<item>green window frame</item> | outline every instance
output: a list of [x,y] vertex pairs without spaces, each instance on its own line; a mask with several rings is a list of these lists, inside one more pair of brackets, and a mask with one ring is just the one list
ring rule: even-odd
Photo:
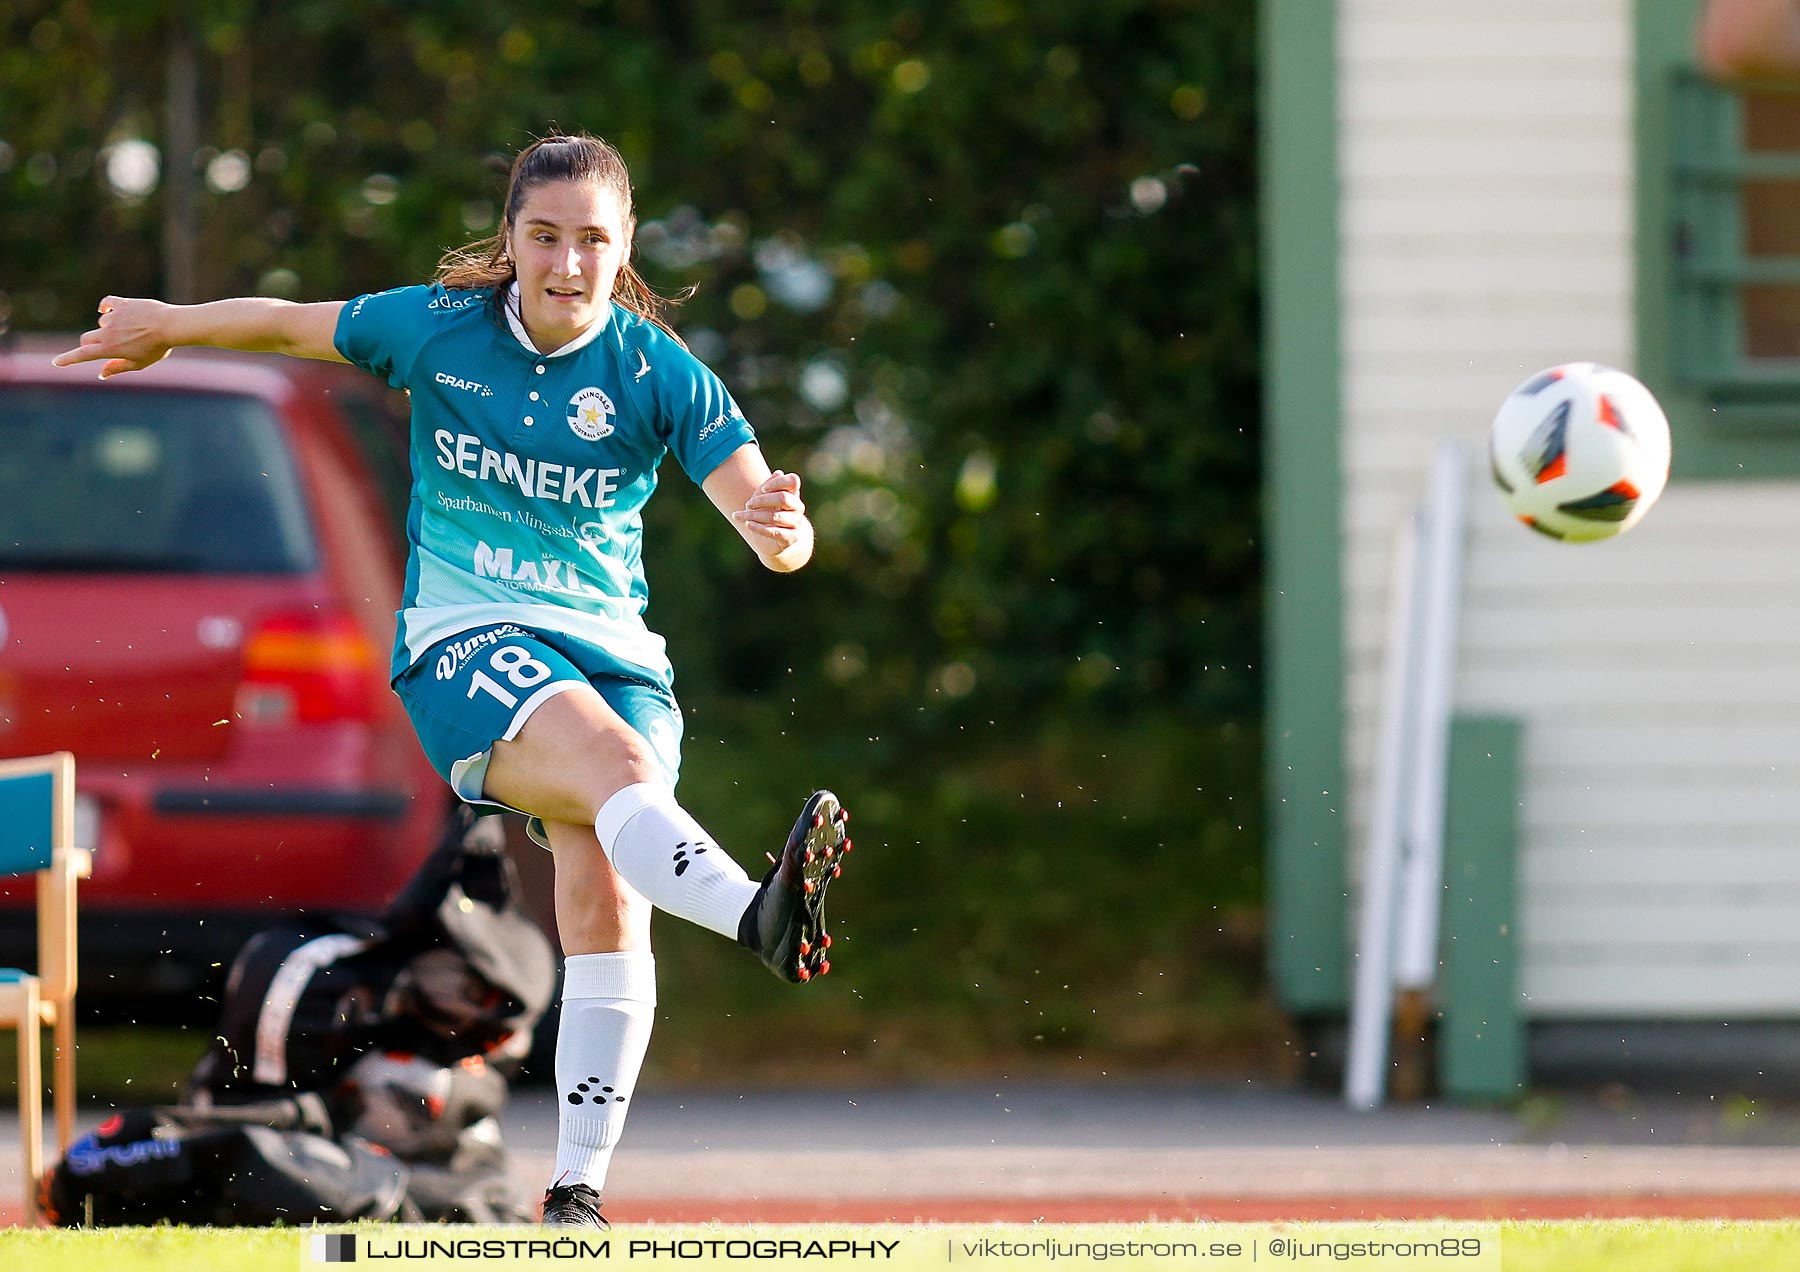
[[1675,478],[1784,477],[1800,475],[1800,357],[1753,357],[1746,352],[1743,289],[1763,285],[1800,286],[1800,256],[1752,256],[1743,242],[1745,182],[1800,182],[1800,151],[1747,151],[1743,144],[1741,89],[1708,81],[1696,68],[1694,33],[1701,0],[1637,0],[1637,372],[1662,401],[1674,432]]
[[1265,789],[1268,824],[1268,957],[1271,983],[1283,1009],[1302,1019],[1340,1017],[1348,1005],[1349,967],[1346,886],[1343,624],[1340,521],[1339,270],[1336,90],[1336,0],[1258,0],[1263,278],[1264,436],[1267,655]]

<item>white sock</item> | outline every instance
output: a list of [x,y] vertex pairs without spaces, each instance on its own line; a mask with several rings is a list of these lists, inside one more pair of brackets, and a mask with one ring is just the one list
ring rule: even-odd
[[677,802],[668,786],[638,782],[615,793],[600,810],[595,823],[596,836],[618,874],[657,908],[736,940],[741,918],[756,895],[759,887]]
[[651,1033],[656,1002],[654,957],[647,951],[576,955],[565,958],[563,995],[555,1061],[559,1117],[557,1156],[553,1182],[558,1185],[586,1183],[599,1193],[629,1109]]

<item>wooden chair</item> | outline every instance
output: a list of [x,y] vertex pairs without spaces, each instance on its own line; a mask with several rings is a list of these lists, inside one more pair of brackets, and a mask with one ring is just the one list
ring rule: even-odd
[[76,934],[76,880],[91,874],[91,851],[74,846],[75,767],[73,754],[61,752],[52,755],[0,761],[0,876],[36,874],[38,958],[35,974],[18,969],[0,969],[0,1028],[14,1028],[18,1039],[18,1089],[27,1221],[37,1216],[37,1190],[43,1174],[43,1085],[40,1027],[53,1027],[54,1111],[59,1157],[72,1141],[74,1113],[74,998],[77,981]]

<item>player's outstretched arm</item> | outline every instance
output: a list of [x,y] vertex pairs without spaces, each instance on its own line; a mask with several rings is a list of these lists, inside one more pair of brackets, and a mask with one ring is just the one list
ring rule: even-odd
[[814,533],[801,496],[801,480],[798,474],[771,470],[758,446],[751,442],[738,448],[703,481],[703,489],[715,506],[727,517],[766,567],[777,572],[791,572],[804,566],[813,555]]
[[302,304],[273,298],[240,298],[183,306],[154,300],[108,296],[99,303],[98,326],[82,335],[78,346],[53,358],[57,367],[101,360],[100,378],[148,367],[166,356],[173,347],[205,346],[247,351],[275,352],[322,360],[345,361],[333,343],[341,301]]

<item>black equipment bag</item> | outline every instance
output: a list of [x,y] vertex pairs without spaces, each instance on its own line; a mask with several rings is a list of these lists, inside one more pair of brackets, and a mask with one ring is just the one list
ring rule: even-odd
[[76,1141],[43,1181],[39,1201],[50,1222],[63,1226],[149,1225],[161,1222],[221,1226],[262,1226],[405,1218],[409,1169],[390,1154],[352,1137],[337,1142],[318,1132],[317,1120],[272,1112],[267,1125],[229,1117],[238,1110],[216,1110],[223,1118],[180,1108],[137,1110],[113,1116],[94,1132]]
[[503,1224],[532,1222],[533,1213],[510,1179],[496,1116],[505,1099],[505,1079],[477,1058],[443,1070],[409,1056],[374,1053],[354,1065],[351,1079],[332,1091],[232,1105],[179,1105],[125,1111],[75,1143],[42,1184],[40,1205],[53,1224],[90,1227],[175,1223],[238,1226],[377,1220]]
[[459,805],[441,843],[379,920],[309,915],[279,923],[253,937],[233,963],[223,999],[218,1035],[190,1078],[188,1096],[195,1103],[238,1103],[335,1086],[359,1055],[378,1050],[409,1052],[448,1066],[472,1055],[503,1065],[522,1058],[555,989],[556,957],[548,939],[522,906],[517,870],[506,855],[500,821]]
[[332,1108],[340,1133],[358,1137],[387,1149],[409,1167],[408,1198],[423,1220],[496,1224],[532,1221],[534,1215],[509,1178],[498,1116],[507,1098],[506,1078],[480,1057],[470,1057],[452,1066],[440,1067],[425,1058],[402,1053],[372,1052],[358,1059],[334,1094]]
[[392,1025],[384,1006],[393,994],[405,965],[395,952],[381,948],[381,932],[372,924],[326,916],[283,921],[257,934],[242,948],[229,973],[216,1035],[191,1076],[188,1093],[197,1100],[238,1103],[333,1087],[358,1055],[375,1048]]
[[556,959],[550,943],[524,908],[499,821],[460,805],[439,845],[380,919],[301,916],[277,923],[247,942],[229,972],[217,1035],[190,1077],[186,1104],[122,1113],[76,1143],[46,1179],[39,1199],[55,1223],[102,1226],[163,1222],[233,1225],[396,1219],[528,1223],[532,1215],[509,1181],[497,1114],[506,1101],[506,1067],[522,1057],[554,991]]

